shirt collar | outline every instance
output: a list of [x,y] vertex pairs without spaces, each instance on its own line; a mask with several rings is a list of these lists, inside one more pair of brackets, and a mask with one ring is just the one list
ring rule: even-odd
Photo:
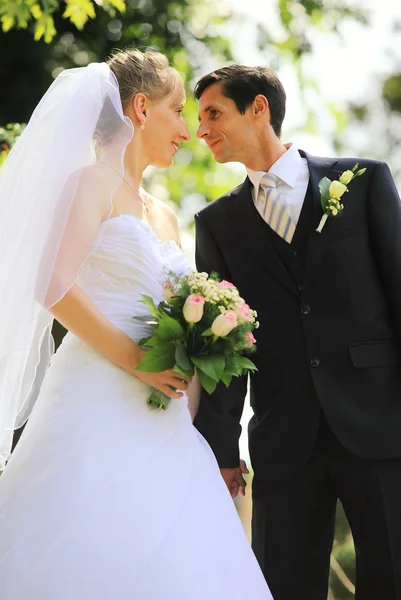
[[[290,187],[294,189],[302,164],[302,159],[296,147],[292,143],[285,153],[279,157],[277,161],[272,165],[268,172],[277,176],[286,184]],[[261,179],[266,172],[264,171],[255,171],[246,167],[246,169],[248,176],[254,186],[255,190],[258,190]]]

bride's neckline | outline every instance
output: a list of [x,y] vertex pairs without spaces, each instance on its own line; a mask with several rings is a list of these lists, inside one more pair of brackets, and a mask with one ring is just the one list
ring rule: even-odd
[[120,214],[109,218],[101,222],[101,226],[108,223],[118,220],[122,218],[132,218],[136,222],[140,224],[152,234],[155,239],[160,245],[164,246],[170,244],[175,246],[180,249],[180,247],[174,239],[166,240],[162,240],[157,234],[153,227],[148,223],[142,219],[131,213],[120,213]]

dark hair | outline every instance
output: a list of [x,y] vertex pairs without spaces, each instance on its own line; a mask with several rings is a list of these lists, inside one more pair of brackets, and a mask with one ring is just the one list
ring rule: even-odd
[[238,110],[241,114],[245,114],[246,110],[252,103],[258,94],[264,95],[268,99],[271,118],[271,124],[276,135],[280,138],[282,124],[285,114],[286,95],[283,87],[277,76],[271,68],[257,66],[255,67],[250,67],[238,65],[232,65],[217,70],[210,73],[201,78],[195,86],[194,93],[196,99],[199,100],[205,90],[212,85],[218,83],[222,83],[223,94],[234,101]]

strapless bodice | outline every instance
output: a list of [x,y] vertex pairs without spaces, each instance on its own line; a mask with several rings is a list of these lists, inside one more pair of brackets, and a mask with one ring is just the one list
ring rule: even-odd
[[169,277],[169,272],[186,273],[192,271],[186,256],[174,241],[162,242],[148,224],[133,215],[120,215],[102,223],[91,252],[80,272],[78,284],[109,320],[136,341],[148,333],[148,327],[139,321],[133,320],[133,316],[148,315],[148,309],[140,301],[143,294],[151,296],[156,304],[162,300],[162,285]]

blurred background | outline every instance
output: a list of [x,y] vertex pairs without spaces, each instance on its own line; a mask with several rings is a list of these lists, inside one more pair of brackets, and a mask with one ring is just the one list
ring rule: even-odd
[[[232,62],[251,65],[262,64],[272,67],[279,74],[287,93],[287,113],[283,130],[283,141],[289,141],[312,154],[370,157],[388,162],[399,189],[401,184],[401,3],[395,0],[235,0],[67,0],[0,0],[0,165],[5,158],[39,100],[55,77],[65,68],[84,66],[93,61],[104,61],[114,48],[136,47],[143,50],[152,47],[168,55],[171,64],[181,72],[187,86],[187,103],[183,114],[193,137],[191,141],[178,151],[173,166],[168,170],[148,169],[144,186],[150,192],[174,206],[182,226],[183,247],[192,261],[194,251],[193,214],[244,179],[244,168],[239,164],[217,165],[204,143],[196,139],[197,107],[192,95],[194,82],[205,73]],[[342,509],[339,505],[330,584],[329,600],[351,600],[354,596],[354,552],[352,540]],[[246,498],[236,503],[248,535],[250,518],[250,493]],[[247,405],[243,418],[244,432],[241,443],[243,457],[247,459],[246,426],[251,412]]]

